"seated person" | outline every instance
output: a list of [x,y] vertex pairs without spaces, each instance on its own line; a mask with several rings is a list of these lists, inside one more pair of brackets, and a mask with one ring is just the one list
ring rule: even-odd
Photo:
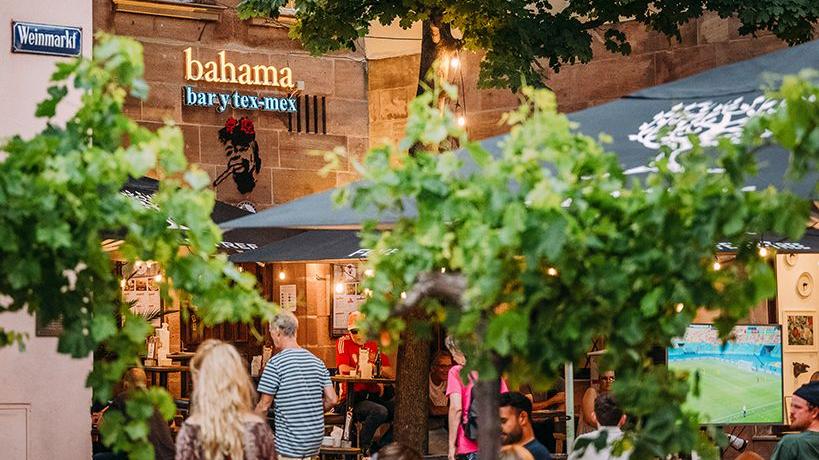
[[577,433],[578,435],[587,433],[596,430],[597,426],[593,419],[594,404],[598,395],[609,393],[615,380],[615,376],[614,371],[608,370],[599,375],[598,383],[598,387],[591,386],[585,391],[582,399],[580,416]]
[[438,351],[433,357],[429,375],[429,421],[431,429],[442,427],[447,427],[448,403],[448,399],[446,395],[446,389],[448,378],[449,369],[453,366],[452,356],[444,351]]
[[[378,451],[378,446],[372,445],[375,432],[381,424],[393,421],[394,405],[393,401],[385,396],[383,385],[371,383],[355,383],[354,388],[355,399],[353,403],[353,414],[354,420],[363,422],[359,435],[360,447],[364,453]],[[358,365],[359,350],[363,348],[369,350],[369,362],[373,364],[380,353],[382,366],[381,373],[383,377],[395,377],[388,357],[380,351],[375,341],[367,339],[363,332],[358,329],[358,324],[364,317],[358,312],[352,312],[348,318],[348,334],[338,339],[336,354],[336,363],[341,374],[354,374]],[[382,444],[390,443],[392,435],[391,428],[380,440]],[[346,397],[344,388],[342,388],[342,400]]]
[[499,415],[501,426],[501,441],[504,446],[517,445],[524,447],[532,456],[536,460],[552,460],[549,451],[535,437],[531,422],[532,404],[521,392],[508,392],[500,395],[499,402]]
[[[594,403],[594,409],[591,417],[593,421],[599,428],[595,431],[579,436],[575,442],[575,447],[568,460],[587,460],[600,459],[623,460],[628,459],[630,455],[627,451],[616,457],[612,452],[614,443],[624,435],[620,428],[626,423],[626,416],[619,407],[612,393],[598,395]],[[606,435],[606,442],[603,448],[598,450],[594,442],[604,431]]]
[[[532,403],[533,410],[537,411],[544,410],[565,410],[565,380],[562,378],[557,378],[551,388],[546,392],[535,392],[529,384],[521,385],[520,390]],[[556,423],[554,419],[547,419],[546,421],[536,422],[532,423],[536,439],[542,443],[548,448],[550,452],[557,452],[557,445],[554,434],[557,432],[565,433],[565,422]]]
[[[158,460],[173,460],[175,456],[175,443],[168,424],[161,416],[156,409],[149,420],[149,427],[148,440],[154,447],[154,458]],[[140,389],[144,389],[147,385],[147,377],[144,370],[140,368],[130,368],[122,378],[121,387],[122,391],[118,394],[107,408],[103,410],[99,423],[104,424],[104,413],[110,409],[118,410],[126,416],[126,401],[130,392]],[[115,454],[106,452],[93,455],[95,460],[106,459],[126,459],[125,454]]]

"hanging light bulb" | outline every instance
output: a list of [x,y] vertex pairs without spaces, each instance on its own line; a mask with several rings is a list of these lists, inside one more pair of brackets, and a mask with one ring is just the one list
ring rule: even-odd
[[758,251],[759,256],[764,258],[768,256],[769,252],[767,248],[763,247],[760,247]]
[[455,56],[451,58],[449,63],[452,69],[458,69],[460,65],[460,61],[458,57],[456,56]]
[[675,307],[676,312],[679,313],[684,309],[684,304],[682,303],[677,303]]
[[457,116],[457,123],[459,127],[464,127],[466,124],[466,120],[465,116],[461,114]]
[[446,272],[446,268],[444,267],[442,267],[440,271],[442,272],[440,273],[444,273]]
[[157,282],[161,282],[163,277],[162,278],[162,274],[158,274],[154,276],[154,280]]
[[126,284],[126,280],[125,279],[121,279],[123,280],[120,280],[120,284],[121,288],[124,288]]
[[721,265],[719,261],[715,261],[712,266],[714,271],[718,271],[721,269]]
[[339,282],[340,283],[336,283],[335,288],[335,292],[339,294],[343,293],[345,289],[345,287],[343,283]]
[[278,277],[281,280],[285,280],[286,278],[286,274],[283,270],[279,272]]
[[400,294],[401,299],[406,299],[407,297],[406,292],[403,292],[403,290]]
[[374,270],[370,268],[366,268],[368,269],[365,269],[364,274],[366,277],[370,277],[374,276]]
[[547,274],[554,277],[558,275],[558,271],[557,269],[553,267],[549,267],[547,270]]

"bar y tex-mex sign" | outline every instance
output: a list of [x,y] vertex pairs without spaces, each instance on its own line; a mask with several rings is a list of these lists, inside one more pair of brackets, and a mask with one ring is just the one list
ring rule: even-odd
[[[267,86],[287,91],[295,88],[291,69],[287,67],[278,68],[271,65],[254,65],[244,64],[236,65],[226,61],[226,51],[217,52],[217,60],[202,62],[192,57],[192,47],[183,51],[185,58],[185,80],[194,82],[199,81],[214,83],[226,83],[253,86]],[[197,91],[193,86],[185,85],[182,89],[183,103],[188,106],[213,107],[220,113],[232,106],[237,109],[282,112],[297,112],[297,100],[292,97],[261,96],[249,94],[242,94],[237,91],[226,93],[207,91]]]

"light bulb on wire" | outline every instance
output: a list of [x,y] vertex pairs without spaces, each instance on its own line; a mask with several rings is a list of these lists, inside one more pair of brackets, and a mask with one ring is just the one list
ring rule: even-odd
[[457,116],[457,123],[459,127],[464,127],[466,124],[466,120],[465,116],[461,114]]
[[451,58],[449,63],[452,69],[458,69],[460,65],[460,61],[458,57],[456,56],[455,56]]

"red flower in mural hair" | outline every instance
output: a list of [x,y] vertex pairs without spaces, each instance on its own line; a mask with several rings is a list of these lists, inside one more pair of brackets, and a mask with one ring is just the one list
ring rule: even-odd
[[235,118],[231,117],[226,120],[225,127],[227,133],[232,134],[235,128],[239,123],[238,122]]
[[254,126],[252,121],[248,118],[242,118],[240,121],[240,130],[249,135],[255,134]]

